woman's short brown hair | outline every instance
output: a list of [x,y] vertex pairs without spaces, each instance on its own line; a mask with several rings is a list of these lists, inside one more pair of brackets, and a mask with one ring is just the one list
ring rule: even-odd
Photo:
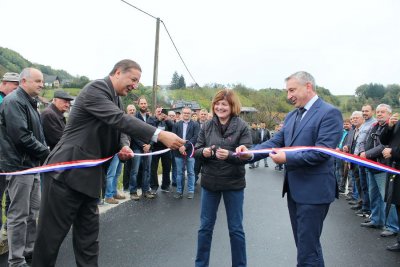
[[231,116],[237,116],[240,114],[241,110],[241,105],[240,101],[238,97],[234,91],[230,89],[224,89],[217,92],[212,101],[212,105],[211,110],[214,115],[214,107],[217,102],[226,99],[229,104],[231,108]]

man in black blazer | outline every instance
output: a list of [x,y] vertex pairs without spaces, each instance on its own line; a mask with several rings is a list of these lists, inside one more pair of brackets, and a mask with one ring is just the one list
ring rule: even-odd
[[182,109],[182,120],[178,122],[174,125],[173,132],[183,139],[190,141],[179,148],[179,150],[173,152],[175,159],[177,171],[177,176],[176,181],[177,185],[176,194],[173,196],[178,199],[182,198],[183,194],[184,170],[184,166],[186,167],[188,179],[187,186],[188,193],[187,198],[191,200],[194,196],[194,188],[195,180],[194,167],[195,159],[189,156],[193,153],[193,147],[196,143],[198,137],[199,129],[199,124],[191,120],[191,109],[187,107]]
[[[146,143],[152,141],[160,141],[172,149],[176,149],[184,144],[184,140],[171,133],[160,130],[124,113],[123,107],[119,96],[125,96],[138,85],[141,75],[141,68],[137,63],[131,60],[122,60],[115,65],[108,77],[91,82],[82,89],[76,100],[62,137],[47,159],[46,164],[77,160],[98,159],[112,156],[118,152],[120,160],[126,160],[133,157],[133,153],[129,146],[129,140],[125,134],[129,135],[142,140]],[[33,258],[33,266],[38,267],[54,266],[56,261],[59,247],[73,224],[73,242],[76,261],[78,266],[98,266],[98,260],[99,248],[98,244],[99,222],[99,217],[97,205],[104,177],[107,169],[107,163],[100,166],[51,172],[44,174],[43,180],[42,199],[40,210],[38,231]]]

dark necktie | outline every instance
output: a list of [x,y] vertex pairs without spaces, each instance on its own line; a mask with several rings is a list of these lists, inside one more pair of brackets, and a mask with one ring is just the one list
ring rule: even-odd
[[305,108],[298,108],[295,122],[293,129],[293,134],[295,133],[296,129],[300,123],[301,119],[303,115],[306,110]]

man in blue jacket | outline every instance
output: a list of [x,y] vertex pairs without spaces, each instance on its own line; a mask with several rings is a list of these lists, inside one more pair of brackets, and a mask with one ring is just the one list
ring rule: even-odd
[[[286,164],[285,175],[282,197],[287,192],[287,199],[292,228],[297,249],[297,266],[325,266],[320,241],[324,220],[328,212],[330,204],[338,195],[337,183],[334,173],[334,163],[333,158],[323,153],[314,151],[286,152],[275,149],[269,155],[276,164]],[[286,78],[287,99],[297,108],[286,116],[283,129],[275,134],[273,138],[251,149],[276,148],[302,146],[312,146],[335,148],[339,142],[343,124],[342,115],[338,109],[320,99],[316,93],[315,79],[309,73],[302,71],[297,72]],[[257,161],[268,156],[267,154],[255,154],[250,162]],[[241,158],[251,159],[251,155],[242,153]],[[237,148],[237,152],[247,151],[245,147],[241,146]]]

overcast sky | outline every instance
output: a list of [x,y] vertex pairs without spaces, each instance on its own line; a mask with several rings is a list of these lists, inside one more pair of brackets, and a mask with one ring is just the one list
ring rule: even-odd
[[[314,75],[318,85],[323,86],[336,95],[353,93],[359,85],[371,82],[385,84],[400,83],[400,0],[256,0],[239,1],[233,0],[148,0],[144,1],[126,0],[126,1],[163,20],[195,80],[200,86],[213,82],[227,84],[241,83],[255,89],[284,87],[283,79],[297,70],[305,70]],[[0,0],[0,46],[14,50],[30,61],[66,70],[73,75],[84,75],[92,79],[101,78],[107,75],[117,61],[127,58],[137,61],[143,68],[141,83],[152,86],[156,20],[117,0]],[[161,24],[158,85],[169,84],[174,71],[184,75],[187,84],[193,83]]]

